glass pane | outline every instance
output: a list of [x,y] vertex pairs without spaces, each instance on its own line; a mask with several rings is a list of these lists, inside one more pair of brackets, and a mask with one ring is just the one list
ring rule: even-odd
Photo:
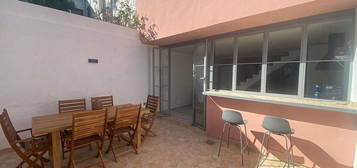
[[214,42],[214,64],[233,64],[233,58],[234,42],[234,38],[232,37],[233,38],[228,38],[216,40]]
[[317,63],[315,62],[313,63],[307,63],[305,87],[305,97],[322,99],[339,100],[343,101],[347,100],[347,96],[349,73],[349,62],[321,62]]
[[240,37],[238,39],[238,63],[261,63],[262,61],[262,55],[263,41],[264,39],[263,34],[257,34],[255,35],[246,36]]
[[232,65],[222,65],[220,66],[214,66],[213,71],[213,89],[220,90],[232,90]]
[[308,60],[343,60],[350,59],[353,46],[353,21],[349,17],[344,19],[334,20],[326,22],[319,23],[313,24],[308,25],[308,52],[307,56]]
[[202,127],[204,127],[205,122],[204,105],[203,85],[204,80],[202,78],[204,75],[204,67],[202,66],[195,66],[194,90],[194,113],[195,118],[194,119],[194,124],[196,124]]
[[193,61],[195,62],[192,62],[196,65],[204,65],[205,48],[205,43],[199,43],[195,45],[194,44],[193,55]]
[[162,114],[168,114],[169,110],[169,87],[169,64],[169,49],[167,48],[160,48],[160,110]]
[[298,89],[299,68],[299,63],[275,63],[271,64],[268,64],[267,69],[267,75],[266,90],[268,93],[285,94],[293,95],[297,95]]
[[[159,48],[153,48],[153,69],[154,67],[153,72],[154,70],[153,74],[154,78],[153,81],[154,79],[154,85],[155,87],[159,87],[160,81],[160,61],[159,63],[160,57],[159,52]],[[155,88],[155,92],[159,90]],[[160,94],[155,93],[156,96],[157,94],[157,96]]]
[[272,32],[269,33],[268,56],[268,60],[269,62],[282,61],[296,61],[300,60],[301,37],[302,28],[292,28],[284,30]]
[[237,90],[250,91],[254,91],[259,92],[261,87],[261,64],[247,64],[245,65],[238,65],[237,80]]

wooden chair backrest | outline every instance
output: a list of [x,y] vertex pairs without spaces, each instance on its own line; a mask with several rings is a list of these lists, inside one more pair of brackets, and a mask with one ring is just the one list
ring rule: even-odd
[[159,97],[157,96],[148,95],[146,105],[146,107],[148,110],[149,108],[151,113],[155,113],[157,111],[159,103]]
[[86,104],[85,99],[74,99],[72,100],[61,100],[58,102],[59,112],[60,113],[74,112],[81,111],[85,111],[86,109]]
[[[141,105],[139,104],[137,105],[132,105],[124,107],[117,107],[116,110],[115,118],[114,125],[115,123],[115,128],[121,128],[129,126],[134,126],[134,125],[138,126],[139,119],[141,110]],[[135,130],[137,129],[135,126]]]
[[72,136],[72,140],[76,140],[88,137],[95,135],[102,135],[104,134],[106,129],[107,115],[107,111],[106,109],[102,109],[100,110],[93,110],[85,112],[83,112],[73,113],[72,118],[72,129],[73,133]]
[[101,102],[102,101],[96,100],[95,100],[91,102],[92,106],[92,110],[99,110],[104,108]]
[[112,107],[113,105],[113,96],[102,96],[100,97],[92,97],[91,100],[92,106],[93,108],[93,103],[98,101],[99,102],[101,103],[102,107]]
[[16,142],[17,140],[21,140],[20,136],[17,133],[9,117],[8,113],[6,109],[5,108],[0,116],[0,121],[2,129],[10,145],[14,148],[13,144],[14,145],[16,146]]

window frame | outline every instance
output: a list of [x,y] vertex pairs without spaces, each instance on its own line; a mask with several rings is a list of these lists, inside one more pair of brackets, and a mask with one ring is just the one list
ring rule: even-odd
[[[215,89],[214,75],[214,71],[215,67],[230,66],[232,66],[232,84],[231,88],[234,88],[233,87],[234,73],[236,73],[235,69],[235,65],[236,53],[236,44],[237,38],[234,36],[223,36],[223,37],[212,39],[211,42],[212,47],[210,57],[211,55],[211,60],[212,60],[210,68],[210,72],[213,72],[211,73],[210,74],[210,79],[209,83],[213,85],[210,85],[210,90],[217,90],[219,89]],[[216,45],[215,41],[217,40],[230,39],[230,38],[234,38],[233,39],[232,63],[231,64],[227,64],[215,63],[215,59],[216,55],[215,53]],[[229,90],[221,90],[224,91],[231,91]],[[230,89],[232,90],[234,89]]]
[[[330,14],[326,14],[322,16],[313,16],[312,18],[302,19],[304,21],[293,23],[284,23],[272,25],[269,25],[268,28],[261,28],[257,30],[245,30],[241,32],[237,32],[230,36],[225,35],[218,38],[209,38],[212,42],[217,39],[233,37],[234,39],[234,45],[232,75],[232,92],[259,95],[294,98],[309,100],[315,100],[330,102],[341,102],[345,103],[350,101],[351,97],[352,73],[354,55],[351,52],[351,59],[347,60],[319,60],[307,61],[308,35],[308,24],[321,23],[327,21],[340,19],[343,18],[348,18],[352,20],[353,24],[353,28],[355,31],[356,25],[355,12],[347,11],[342,11],[341,13],[334,15],[334,13]],[[347,93],[346,101],[342,100],[334,100],[314,98],[305,97],[306,73],[307,63],[310,62],[333,62],[331,61],[340,62],[342,61],[350,64],[349,69]],[[301,28],[301,38],[300,57],[300,61],[290,61],[268,62],[269,34],[271,32],[285,30],[291,28]],[[267,65],[270,63],[299,63],[298,89],[297,94],[293,95],[273,93],[266,93],[267,71]],[[251,35],[259,34],[261,33],[263,34],[262,63],[238,63],[238,38]],[[239,90],[236,88],[237,76],[237,71],[239,67],[239,64],[261,64],[261,85],[260,92]],[[352,32],[352,36],[353,44],[357,44],[355,37],[356,31]],[[213,75],[210,82],[214,82],[214,77]],[[210,90],[216,90],[211,88],[210,88]],[[214,63],[211,65],[214,66]]]
[[[284,22],[252,28],[221,34],[199,39],[165,46],[167,47],[171,47],[204,40],[207,42],[206,52],[207,58],[207,67],[206,78],[208,78],[207,82],[206,91],[216,91],[213,87],[214,77],[213,73],[214,61],[214,40],[233,37],[234,39],[234,46],[232,70],[232,90],[221,90],[223,91],[246,94],[261,95],[292,98],[328,102],[335,102],[346,103],[350,102],[351,98],[353,68],[354,68],[355,54],[357,49],[353,52],[349,61],[349,73],[347,87],[347,96],[346,101],[323,99],[304,97],[307,60],[307,43],[308,38],[307,25],[322,22],[329,21],[335,19],[348,18],[352,19],[354,32],[352,32],[352,40],[355,47],[357,44],[356,37],[357,29],[357,12],[354,8],[330,13],[312,16]],[[268,45],[268,36],[269,32],[282,30],[296,27],[302,27],[302,32],[300,54],[298,89],[298,95],[291,95],[271,93],[266,93],[266,80]],[[243,36],[253,35],[263,33],[264,37],[262,58],[261,87],[260,92],[238,90],[236,89],[237,69],[237,59],[238,53],[237,38]]]

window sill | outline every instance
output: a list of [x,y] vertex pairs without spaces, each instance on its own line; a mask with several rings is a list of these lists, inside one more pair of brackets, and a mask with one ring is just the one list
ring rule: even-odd
[[264,95],[241,93],[240,93],[228,91],[207,91],[202,94],[209,96],[212,96],[244,100],[253,101],[267,103],[277,104],[300,107],[317,109],[324,110],[336,111],[341,112],[352,113],[357,114],[357,105],[344,102],[336,101],[321,100],[303,99],[295,98],[283,97]]

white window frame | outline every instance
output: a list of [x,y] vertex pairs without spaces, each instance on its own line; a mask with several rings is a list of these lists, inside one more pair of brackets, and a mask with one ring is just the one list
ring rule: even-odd
[[[279,27],[271,28],[266,28],[262,30],[254,31],[248,31],[241,33],[239,32],[233,35],[234,41],[234,47],[232,69],[232,88],[230,91],[240,93],[247,93],[251,94],[273,96],[294,98],[312,100],[316,100],[330,102],[349,102],[351,99],[352,76],[353,62],[354,58],[350,62],[350,68],[348,85],[346,101],[324,99],[312,98],[305,97],[305,82],[306,76],[307,54],[307,47],[308,37],[307,26],[310,24],[317,23],[330,20],[342,18],[351,17],[356,29],[357,27],[357,20],[355,15],[357,14],[357,9],[353,15],[349,14],[345,14],[329,17],[330,14],[325,14],[328,15],[321,18],[316,17],[318,18],[308,19],[304,20],[300,22],[292,24],[283,24]],[[266,93],[267,66],[268,46],[269,32],[277,31],[292,28],[296,28],[300,26],[302,31],[301,38],[300,58],[299,65],[299,69],[298,90],[297,95],[293,95],[270,93]],[[260,92],[237,90],[236,88],[236,84],[238,64],[238,38],[244,36],[258,34],[263,32],[264,36],[264,41],[262,58],[261,83],[261,87]],[[214,78],[213,73],[213,60],[210,66],[210,85],[209,90],[214,90],[212,86]],[[213,43],[213,40],[232,37],[233,36],[226,36],[224,37],[208,39]],[[356,39],[357,38],[353,38],[354,44],[357,44]],[[211,59],[214,60],[214,54],[208,54],[211,55]],[[357,37],[357,29],[353,35]],[[214,47],[213,45],[211,52],[215,53],[214,52]],[[348,13],[348,11],[342,11],[342,12]],[[350,55],[353,57],[355,55]],[[228,91],[230,90],[223,90]]]

